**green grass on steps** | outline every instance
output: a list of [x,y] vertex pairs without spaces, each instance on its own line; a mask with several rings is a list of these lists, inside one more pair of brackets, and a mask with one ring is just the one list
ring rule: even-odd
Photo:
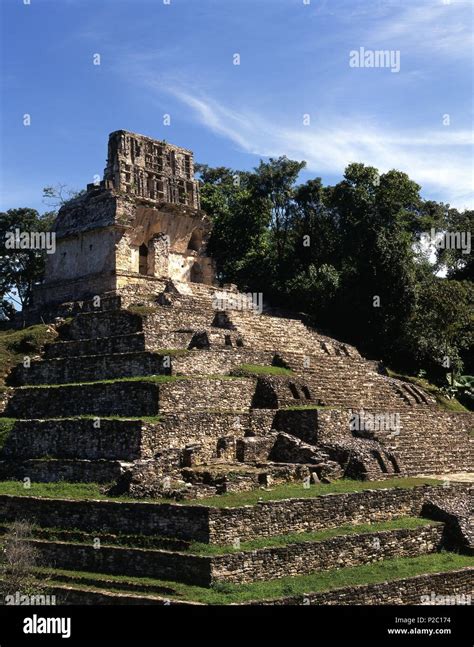
[[9,418],[0,418],[0,453],[16,421],[15,419]]
[[65,388],[79,386],[86,386],[102,384],[102,385],[109,384],[129,382],[147,382],[159,384],[164,384],[179,381],[191,380],[195,381],[202,380],[233,380],[242,379],[243,376],[219,375],[197,375],[187,376],[165,375],[150,375],[146,376],[140,376],[119,378],[84,382],[77,382],[58,384],[24,385],[26,386],[16,387],[18,390],[33,389]]
[[327,484],[312,484],[307,490],[302,483],[293,483],[278,485],[269,489],[263,489],[219,495],[195,501],[196,504],[225,508],[230,507],[238,507],[246,505],[254,505],[260,502],[281,500],[295,498],[310,498],[323,495],[357,492],[369,489],[382,489],[398,487],[403,488],[411,488],[421,485],[434,484],[439,485],[439,481],[428,478],[395,478],[378,481],[360,481],[348,479],[343,479]]
[[289,533],[282,535],[259,538],[241,543],[238,549],[231,545],[204,544],[196,542],[191,543],[188,550],[191,554],[208,555],[217,555],[243,551],[249,551],[272,547],[281,547],[304,542],[321,542],[336,537],[357,534],[367,534],[400,529],[414,529],[439,523],[428,519],[413,517],[403,517],[394,520],[356,525],[343,525],[314,532],[300,533]]
[[411,376],[395,372],[387,368],[387,372],[390,377],[406,382],[410,383],[422,389],[435,398],[440,408],[450,411],[461,413],[469,412],[469,410],[460,403],[456,398],[450,399],[444,396],[440,389],[425,379],[414,376]]
[[[441,486],[441,481],[429,478],[418,478],[413,477],[388,479],[381,481],[359,481],[348,479],[344,479],[327,484],[313,484],[307,489],[300,483],[283,484],[270,489],[259,489],[247,492],[230,493],[207,498],[186,500],[181,503],[184,505],[197,505],[226,508],[257,504],[261,501],[275,501],[295,498],[300,499],[332,494],[338,494],[380,489],[395,488],[411,488],[422,485],[434,485]],[[82,500],[87,499],[94,499],[140,503],[177,503],[173,500],[161,499],[133,499],[129,497],[111,497],[104,494],[109,486],[95,483],[70,483],[66,482],[48,483],[39,483],[33,482],[29,488],[25,488],[23,481],[2,481],[0,485],[0,495],[31,496],[51,498],[61,498]]]
[[277,366],[261,365],[247,364],[243,364],[232,370],[232,375],[237,376],[257,375],[260,376],[295,376],[294,371],[288,368]]
[[[439,524],[435,521],[416,517],[401,517],[388,521],[352,525],[348,524],[315,532],[297,533],[258,538],[250,541],[242,542],[238,548],[231,545],[222,545],[180,541],[154,535],[142,535],[114,534],[97,531],[91,532],[75,529],[67,529],[32,526],[31,538],[49,541],[60,541],[79,545],[90,544],[92,535],[101,538],[101,546],[118,546],[156,550],[168,550],[182,552],[193,555],[212,556],[273,547],[281,547],[306,542],[321,542],[335,537],[359,534],[368,534],[386,531],[405,529],[409,530]],[[10,524],[6,524],[0,531],[0,543],[2,532],[6,532]]]
[[0,331],[0,385],[4,385],[5,377],[11,368],[23,361],[25,356],[32,357],[39,354],[46,343],[55,341],[57,334],[51,326],[41,324],[18,330],[15,329]]
[[140,305],[131,305],[126,308],[128,312],[142,316],[152,315],[157,313],[159,310],[159,306],[144,305],[138,306]]
[[336,405],[320,405],[311,404],[307,405],[303,405],[285,406],[280,407],[280,410],[285,411],[294,411],[317,410],[343,410],[343,408]]
[[[310,593],[325,592],[344,587],[385,582],[414,577],[418,575],[451,571],[474,566],[474,558],[453,553],[442,552],[411,558],[401,558],[368,564],[361,566],[321,571],[311,574],[243,584],[220,583],[209,589],[170,581],[99,574],[76,571],[55,570],[42,569],[42,573],[51,578],[48,582],[49,587],[54,585],[54,573],[71,576],[70,582],[80,586],[81,578],[89,580],[94,579],[99,583],[89,589],[107,590],[107,580],[118,584],[135,583],[143,585],[143,591],[146,595],[146,586],[162,587],[167,590],[166,597],[171,599],[193,601],[208,604],[224,604],[250,602],[254,600],[274,599],[296,595],[304,596]],[[101,579],[104,583],[104,588],[99,587]]]
[[39,420],[43,422],[60,421],[95,420],[109,420],[126,422],[129,421],[158,422],[163,421],[163,415],[149,416],[120,416],[94,415],[91,414],[87,415],[81,415],[57,418],[59,417],[53,417],[33,419],[24,419],[18,418],[14,419],[10,418],[0,418],[0,434],[3,421],[11,421],[12,427],[16,421],[21,422],[33,420],[37,421]]

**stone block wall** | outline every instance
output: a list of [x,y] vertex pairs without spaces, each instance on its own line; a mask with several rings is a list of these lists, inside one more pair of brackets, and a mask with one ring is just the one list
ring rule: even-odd
[[131,461],[143,458],[151,458],[156,450],[153,427],[145,425],[139,420],[98,420],[90,419],[70,419],[17,421],[6,440],[0,453],[0,459],[22,459],[48,457],[87,460],[113,460],[117,459]]
[[[421,486],[410,489],[369,490],[353,493],[328,495],[302,499],[265,502],[238,508],[212,508],[201,505],[188,505],[147,502],[85,501],[65,500],[34,497],[34,484],[28,496],[0,495],[0,517],[8,522],[18,518],[26,518],[39,525],[50,527],[73,528],[92,532],[101,530],[108,533],[145,534],[209,543],[232,544],[236,538],[245,541],[264,536],[284,535],[288,533],[311,532],[348,524],[354,525],[371,522],[384,521],[407,516],[419,516],[423,505],[442,486]],[[442,488],[450,497],[454,492],[466,493],[473,489],[468,485],[459,484]]]
[[240,583],[299,575],[311,572],[356,566],[379,561],[383,559],[391,559],[405,557],[413,557],[438,551],[442,543],[443,527],[439,525],[413,529],[407,529],[341,536],[319,542],[306,542],[225,555],[213,558],[212,563],[212,580]]
[[0,495],[0,518],[7,522],[17,519],[27,519],[40,526],[84,530],[92,533],[101,531],[115,533],[152,535],[203,542],[209,542],[209,508],[202,506],[185,506],[177,504],[164,504],[133,502],[97,501],[93,500],[81,501],[62,499],[51,499],[34,497],[34,485],[29,496],[20,496]]
[[21,386],[28,385],[60,384],[114,379],[126,377],[140,377],[150,375],[163,375],[170,374],[171,368],[168,361],[164,360],[163,356],[145,352],[108,355],[68,357],[64,358],[31,362],[30,366],[18,365],[9,375],[9,383]]
[[9,400],[5,412],[8,417],[28,419],[41,418],[54,418],[68,416],[93,415],[100,416],[156,416],[159,412],[159,385],[151,382],[118,381],[120,382],[61,386],[49,388],[37,387],[24,387],[16,390]]
[[[254,506],[216,510],[210,510],[210,541],[217,543],[232,543],[237,537],[244,541],[263,536],[281,535],[290,532],[311,532],[346,524],[360,524],[370,522],[383,521],[405,516],[419,516],[423,503],[433,490],[440,486],[422,486],[411,489],[401,489],[367,490],[355,493],[338,494],[302,499],[297,499],[269,502],[262,502]],[[469,491],[469,486],[448,486],[445,491]]]
[[42,563],[53,564],[58,568],[73,570],[80,564],[82,570],[97,573],[117,574],[177,581],[202,586],[209,586],[211,581],[210,567],[211,559],[204,557],[166,551],[135,548],[128,548],[102,545],[98,550],[93,545],[93,537],[91,537],[91,544],[87,545],[37,540],[29,542],[36,550]]
[[[466,568],[466,569],[440,573],[433,573],[381,583],[340,588],[334,590],[282,598],[278,600],[252,601],[252,605],[376,605],[412,605],[429,604],[428,600],[435,596],[442,596],[445,600],[447,596],[458,596],[462,599],[474,596],[474,568]],[[434,602],[438,604],[443,602]]]
[[209,379],[204,378],[196,380],[182,380],[160,386],[160,413],[170,413],[190,411],[203,411],[208,410],[241,412],[249,409],[251,404],[255,388],[254,379]]

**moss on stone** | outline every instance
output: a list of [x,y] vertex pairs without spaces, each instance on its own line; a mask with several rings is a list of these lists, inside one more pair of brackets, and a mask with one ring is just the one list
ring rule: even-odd
[[17,419],[7,418],[0,418],[0,453],[3,448],[6,442],[6,441],[12,430]]

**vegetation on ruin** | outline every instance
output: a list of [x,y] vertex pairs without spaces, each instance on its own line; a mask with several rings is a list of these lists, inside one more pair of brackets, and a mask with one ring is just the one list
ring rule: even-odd
[[0,595],[3,599],[5,595],[15,595],[18,591],[19,595],[30,595],[39,593],[46,584],[44,575],[40,580],[35,575],[35,570],[40,564],[39,556],[34,546],[28,542],[32,535],[32,527],[30,523],[24,520],[17,520],[6,528],[5,533],[0,538]]
[[318,410],[340,410],[343,408],[339,406],[329,405],[325,405],[309,404],[307,405],[293,405],[280,407],[281,410],[290,411]]
[[[275,501],[294,498],[298,499],[318,496],[356,492],[367,490],[399,488],[411,488],[423,485],[440,485],[440,481],[430,478],[407,477],[405,478],[395,478],[378,481],[360,481],[348,479],[343,479],[326,484],[321,483],[311,484],[309,488],[304,487],[304,483],[289,483],[276,486],[270,489],[262,489],[218,495],[214,497],[184,500],[181,504],[188,505],[199,505],[213,507],[237,507],[245,505],[254,505],[262,501]],[[107,496],[105,492],[109,489],[110,484],[85,483],[71,483],[63,481],[52,483],[42,483],[32,482],[29,488],[25,488],[22,481],[1,481],[0,486],[0,495],[32,496],[52,498],[113,500],[127,502],[177,503],[173,500],[160,498],[156,499],[148,498],[144,501],[124,496],[116,497]]]
[[156,313],[158,309],[156,306],[136,305],[131,305],[127,307],[127,310],[133,314],[137,314],[142,316],[151,315]]
[[7,374],[11,368],[23,361],[25,356],[32,358],[40,353],[44,345],[48,342],[53,342],[57,335],[55,329],[51,326],[40,324],[19,330],[11,329],[0,331],[0,384],[4,384],[5,379]]
[[439,481],[431,478],[405,477],[407,478],[394,478],[378,481],[360,481],[348,479],[342,479],[326,484],[322,483],[312,484],[307,488],[301,483],[287,483],[270,488],[224,494],[192,501],[185,502],[214,507],[238,507],[246,505],[254,505],[264,501],[275,501],[296,498],[308,498],[325,495],[350,493],[359,491],[395,488],[411,488],[423,485],[439,485]]
[[11,432],[16,421],[15,419],[7,418],[0,418],[0,453],[7,439]]
[[267,376],[265,375],[274,376],[289,376],[294,375],[294,371],[288,368],[277,366],[271,366],[248,364],[243,364],[232,370],[232,375],[239,376],[254,375],[261,376],[259,375]]
[[[415,517],[402,517],[394,520],[354,525],[345,525],[313,532],[297,533],[288,533],[284,535],[263,537],[249,541],[241,542],[239,548],[230,545],[221,545],[172,539],[155,535],[114,534],[100,531],[95,534],[100,538],[102,546],[122,546],[139,548],[172,550],[197,555],[211,556],[272,547],[287,546],[291,544],[309,542],[321,542],[335,537],[359,534],[368,534],[401,529],[414,529],[432,525],[439,525],[437,521]],[[31,525],[31,538],[53,541],[62,541],[70,543],[90,544],[92,533],[77,529],[66,529],[35,526]],[[5,530],[8,534],[12,524],[5,524]]]
[[71,416],[68,416],[60,418],[49,418],[46,420],[51,421],[55,420],[60,421],[91,420],[104,420],[121,421],[125,422],[130,421],[141,421],[149,423],[161,422],[163,418],[161,415],[151,416],[129,416],[107,415],[94,415],[90,414],[86,415]]
[[458,412],[468,412],[469,410],[464,406],[454,397],[448,398],[439,387],[431,383],[427,380],[423,378],[401,374],[389,369],[387,371],[389,376],[397,379],[411,383],[421,388],[434,397],[441,408],[449,411]]
[[145,595],[153,595],[155,590],[168,599],[199,602],[206,604],[226,604],[270,599],[328,591],[344,587],[368,584],[374,584],[426,574],[451,571],[474,566],[474,558],[454,553],[440,552],[417,557],[392,559],[365,565],[317,572],[310,574],[245,584],[218,583],[211,588],[207,588],[162,580],[57,569],[53,570],[44,568],[40,570],[41,576],[48,575],[51,587],[56,583],[78,586],[92,590],[130,590],[130,585],[135,585],[134,593],[141,592]]
[[190,543],[189,552],[193,554],[214,555],[272,547],[285,546],[296,543],[325,541],[334,537],[358,534],[366,534],[401,529],[414,529],[429,525],[435,525],[439,522],[416,517],[405,517],[388,521],[350,525],[349,524],[313,532],[297,533],[289,533],[277,536],[262,537],[249,541],[242,541],[238,549],[230,545],[225,546],[212,544]]
[[216,375],[149,375],[98,380],[93,380],[85,382],[70,382],[58,384],[40,384],[28,385],[17,387],[19,389],[29,389],[36,388],[40,389],[57,388],[81,386],[113,384],[117,383],[132,382],[149,382],[159,384],[163,384],[186,380],[236,380],[244,376],[227,375],[220,374]]
[[0,213],[0,238],[2,242],[0,246],[0,320],[9,320],[13,318],[16,311],[30,304],[33,288],[43,274],[45,264],[46,250],[26,249],[8,249],[6,243],[6,236],[9,231],[15,233],[17,229],[23,232],[45,232],[50,229],[54,220],[55,213],[51,211],[41,215],[34,209],[25,208],[19,208]]
[[40,389],[57,388],[94,385],[103,384],[111,384],[127,382],[150,382],[159,384],[162,383],[168,383],[188,379],[186,376],[160,375],[149,375],[145,376],[128,377],[100,380],[95,380],[84,382],[71,382],[59,384],[47,384],[29,385],[18,387],[20,389],[27,389],[36,388]]

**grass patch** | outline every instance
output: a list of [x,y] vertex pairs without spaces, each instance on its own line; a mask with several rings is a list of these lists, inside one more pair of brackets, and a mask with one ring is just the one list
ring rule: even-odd
[[[313,532],[301,533],[288,533],[283,535],[264,537],[241,543],[238,549],[230,545],[220,545],[186,541],[152,535],[141,535],[117,534],[100,531],[94,531],[93,535],[99,537],[103,546],[120,546],[185,552],[192,555],[211,556],[275,547],[280,547],[307,542],[320,542],[339,536],[359,534],[367,534],[400,529],[413,529],[440,524],[436,521],[414,517],[404,517],[393,520],[355,525],[345,525]],[[87,545],[91,543],[91,533],[78,529],[68,529],[53,527],[42,527],[33,525],[32,530],[32,538],[50,541],[57,541]],[[5,524],[4,533],[8,528],[10,524]]]
[[46,421],[65,421],[88,420],[111,420],[127,422],[128,421],[141,421],[151,423],[161,422],[163,419],[163,415],[149,416],[109,416],[88,414],[90,415],[82,415],[57,418],[59,417],[40,419]]
[[127,309],[128,312],[139,315],[143,316],[155,314],[158,310],[158,306],[134,305],[130,305]]
[[[309,489],[305,489],[302,483],[283,484],[267,490],[259,489],[252,491],[225,494],[207,498],[184,500],[182,505],[198,505],[221,508],[238,507],[245,505],[254,505],[262,501],[275,501],[294,498],[309,498],[319,496],[363,491],[368,489],[411,488],[422,485],[437,485],[441,487],[441,482],[430,478],[401,478],[379,481],[360,481],[345,479],[327,484],[312,484]],[[105,494],[111,484],[83,483],[70,483],[62,481],[54,483],[32,483],[30,488],[25,488],[22,481],[2,481],[0,485],[0,495],[30,496],[52,498],[64,498],[76,500],[94,499],[140,503],[176,503],[176,501],[162,498],[154,499],[140,500],[125,496],[112,497]]]
[[3,448],[7,439],[13,428],[16,421],[16,419],[8,418],[0,418],[0,453]]
[[[190,542],[184,540],[162,537],[158,535],[132,535],[121,533],[118,534],[100,530],[93,532],[93,537],[99,537],[102,546],[122,546],[126,547],[176,551],[184,552],[189,549]],[[31,525],[31,537],[34,539],[44,540],[53,542],[56,541],[84,545],[90,545],[92,541],[90,532],[75,528],[42,527],[37,525]],[[0,542],[2,533],[6,534],[11,526],[10,522],[0,526]]]
[[141,376],[118,378],[104,380],[100,380],[84,382],[76,382],[60,384],[51,384],[29,385],[17,387],[19,389],[44,389],[94,385],[97,384],[109,384],[129,382],[147,382],[159,384],[164,384],[178,381],[191,380],[195,381],[202,380],[232,380],[239,379],[239,376],[229,375],[198,375],[194,376],[176,375],[149,375],[147,376]]
[[321,542],[337,536],[374,533],[387,530],[408,529],[413,529],[431,525],[435,525],[440,522],[416,517],[404,517],[388,521],[351,525],[343,525],[314,532],[300,533],[288,533],[284,535],[262,537],[246,542],[241,542],[240,548],[236,549],[230,545],[215,545],[192,542],[189,547],[189,552],[194,554],[209,555],[215,555],[273,547],[277,547],[306,542]]
[[306,595],[310,593],[324,592],[348,586],[373,584],[426,574],[451,571],[474,566],[474,558],[453,553],[442,552],[411,558],[400,558],[354,567],[348,567],[337,570],[322,571],[312,574],[244,584],[217,584],[209,589],[170,581],[124,576],[98,574],[87,572],[60,570],[40,569],[51,578],[49,585],[54,585],[54,574],[69,576],[76,585],[93,580],[97,582],[91,589],[101,589],[100,581],[104,583],[102,590],[107,589],[107,581],[115,582],[119,589],[122,582],[125,588],[128,582],[143,586],[143,593],[150,595],[150,591],[146,591],[146,586],[163,588],[167,590],[166,596],[172,599],[192,601],[208,604],[225,604],[250,602],[254,600],[273,599],[295,595]]
[[58,388],[67,387],[84,386],[100,384],[110,384],[128,382],[148,382],[161,384],[173,382],[180,380],[190,379],[185,376],[161,375],[153,375],[151,376],[145,376],[129,377],[83,382],[73,382],[61,384],[51,384],[29,385],[18,387],[20,389],[37,389]]
[[232,370],[232,375],[239,376],[269,375],[280,376],[295,376],[294,372],[288,368],[277,366],[265,366],[250,364],[243,364]]
[[440,485],[439,481],[429,478],[395,478],[378,481],[360,481],[348,479],[343,479],[327,484],[320,483],[311,485],[307,490],[302,483],[291,483],[278,485],[270,489],[261,489],[244,492],[229,493],[187,502],[189,504],[196,504],[213,507],[237,507],[257,504],[261,501],[275,501],[294,498],[310,498],[323,495],[356,492],[367,490],[394,488],[411,488],[422,485]]
[[83,500],[84,499],[104,499],[111,498],[104,495],[103,492],[106,488],[103,484],[91,483],[70,483],[66,482],[44,483],[31,483],[31,487],[25,488],[23,481],[5,481],[0,483],[0,495],[29,496],[51,498],[59,498]]
[[325,405],[320,405],[311,404],[307,405],[303,405],[285,406],[279,409],[283,411],[288,411],[288,410],[292,411],[309,410],[342,410],[342,408],[337,406]]
[[10,330],[0,331],[0,384],[3,385],[7,374],[13,367],[23,361],[24,356],[31,356],[39,354],[46,343],[54,341],[58,335],[52,327],[44,324],[40,324],[19,330]]
[[411,376],[395,372],[387,368],[387,372],[390,377],[406,382],[410,383],[422,389],[435,398],[440,408],[449,411],[461,413],[469,412],[469,410],[465,407],[455,398],[450,399],[445,396],[439,388],[425,379],[414,376]]

